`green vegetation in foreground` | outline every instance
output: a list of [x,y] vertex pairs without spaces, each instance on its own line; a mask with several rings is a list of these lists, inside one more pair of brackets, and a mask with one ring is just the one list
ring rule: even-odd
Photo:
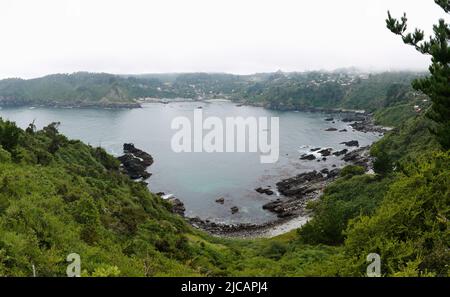
[[144,184],[134,182],[118,171],[119,163],[102,149],[89,146],[77,141],[70,140],[58,133],[57,124],[52,124],[37,132],[32,125],[24,132],[10,122],[0,121],[0,276],[33,276],[33,264],[38,276],[64,276],[68,264],[65,260],[68,254],[75,252],[81,254],[83,276],[162,276],[237,275],[299,275],[300,266],[315,262],[335,251],[333,247],[311,247],[299,245],[287,235],[274,241],[266,240],[247,241],[216,239],[194,230],[182,219],[169,211],[170,205],[157,196],[150,193]]

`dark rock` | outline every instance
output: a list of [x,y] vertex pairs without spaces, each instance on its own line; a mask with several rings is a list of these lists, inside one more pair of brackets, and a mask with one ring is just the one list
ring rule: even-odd
[[326,118],[325,121],[334,121],[334,118]]
[[313,160],[317,158],[315,156],[311,154],[307,155],[306,154],[304,155],[299,159],[304,160]]
[[353,141],[343,142],[339,144],[344,144],[344,145],[352,147],[353,146],[359,147],[359,142],[355,140],[351,140]]
[[129,143],[125,143],[123,146],[123,150],[125,154],[131,154],[138,158],[142,159],[142,164],[144,164],[146,166],[150,166],[152,165],[154,161],[151,155],[139,149],[135,148],[134,144]]
[[282,202],[280,199],[277,199],[277,200],[267,203],[263,205],[263,209],[273,211],[279,206],[283,203]]
[[[294,177],[282,180],[277,183],[278,190],[283,196],[280,198],[263,205],[263,209],[276,213],[279,218],[286,218],[295,215],[304,214],[306,202],[318,196],[326,185],[328,178],[316,171],[313,171],[300,174]],[[325,169],[323,172],[327,172]]]
[[291,178],[283,180],[277,183],[277,186],[280,193],[286,196],[291,196],[304,194],[308,187],[308,183],[316,182],[321,181],[324,179],[322,174],[316,171],[311,172],[303,173]]
[[339,132],[347,132],[347,129],[341,129],[343,130],[339,130]]
[[310,150],[311,152],[315,152],[321,149],[322,148],[315,148]]
[[329,173],[329,169],[325,168],[320,171],[322,174],[328,174]]
[[348,149],[344,149],[340,151],[338,151],[333,153],[333,155],[338,156],[340,156],[346,154],[348,151]]
[[333,128],[329,128],[324,131],[336,131],[339,129]]
[[275,193],[272,190],[267,188],[268,189],[264,189],[260,187],[254,190],[257,191],[257,192],[263,194],[272,195]]
[[352,122],[365,121],[366,119],[366,117],[362,115],[358,115],[354,114],[353,115],[349,115],[343,119],[341,120],[344,122]]
[[185,208],[184,203],[180,200],[177,198],[168,198],[170,199],[166,200],[172,204],[172,212],[181,216],[184,216]]
[[341,170],[337,168],[332,170],[327,174],[327,177],[331,178],[335,177],[339,175]]
[[224,204],[225,200],[222,196],[221,198],[220,198],[216,200],[215,201],[215,202],[220,204]]
[[329,149],[324,149],[319,151],[318,153],[319,153],[323,156],[325,157],[331,155],[331,153],[332,149],[328,148]]
[[296,215],[292,212],[288,211],[284,211],[280,213],[276,216],[279,218],[285,218],[290,217]]
[[121,163],[123,172],[128,175],[132,179],[141,179],[146,180],[152,175],[145,170],[153,164],[153,159],[151,155],[139,149],[135,148],[133,144],[129,144],[125,143],[123,149],[125,154],[117,158]]
[[385,133],[387,131],[385,128],[375,125],[373,119],[369,118],[363,121],[350,124],[350,125],[354,130],[366,133],[369,132],[381,133]]
[[240,209],[236,206],[232,206],[234,207],[231,207],[231,211],[233,215],[234,214],[238,212],[239,210]]
[[347,162],[349,162],[355,165],[364,167],[367,170],[371,161],[370,158],[367,153],[368,147],[362,147],[364,148],[357,149],[353,151],[346,154],[342,159],[343,160]]

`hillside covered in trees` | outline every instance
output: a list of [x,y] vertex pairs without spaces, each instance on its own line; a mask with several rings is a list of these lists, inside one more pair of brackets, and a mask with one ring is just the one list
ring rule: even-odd
[[371,74],[340,70],[335,72],[274,73],[247,75],[217,74],[202,73],[138,75],[121,76],[102,73],[89,73],[57,74],[29,80],[17,79],[0,80],[0,106],[24,106],[87,107],[139,107],[139,102],[146,98],[158,98],[162,99],[185,98],[198,100],[211,99],[230,99],[238,102],[263,106],[272,109],[289,110],[319,108],[346,108],[363,109],[371,111],[390,104],[390,100],[406,100],[406,95],[411,97],[413,90],[410,85],[412,80],[422,74],[409,72],[399,72]]

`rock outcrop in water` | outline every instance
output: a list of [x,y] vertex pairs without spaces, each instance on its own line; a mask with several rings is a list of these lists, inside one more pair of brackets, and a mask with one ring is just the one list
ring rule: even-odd
[[307,155],[309,154],[307,154],[302,155],[300,158],[302,160],[314,160],[317,158],[312,154]]
[[344,154],[348,153],[348,149],[344,149],[340,151],[338,151],[333,153],[333,155],[338,156],[344,155]]
[[355,147],[359,147],[359,142],[355,140],[350,140],[352,141],[344,142],[340,143],[350,147],[355,146]]
[[237,206],[233,206],[232,208],[231,206],[231,213],[234,214],[238,212],[239,212],[239,208]]
[[140,179],[146,180],[152,175],[145,170],[152,165],[154,161],[151,155],[141,150],[136,148],[133,144],[129,143],[125,143],[123,146],[124,155],[117,158],[121,163],[123,172],[129,176],[130,178],[135,180]]
[[317,152],[319,153],[324,157],[330,156],[331,154],[332,149],[330,148],[326,148],[328,149],[323,149]]
[[273,190],[272,190],[268,188],[265,189],[261,187],[260,187],[256,189],[255,190],[255,191],[261,194],[272,195],[274,194]]
[[279,218],[284,218],[300,214],[305,208],[306,204],[311,198],[316,197],[325,185],[328,179],[327,175],[316,171],[303,173],[291,178],[285,179],[277,183],[278,191],[284,196],[283,200],[279,198],[263,205],[263,209],[276,213]]

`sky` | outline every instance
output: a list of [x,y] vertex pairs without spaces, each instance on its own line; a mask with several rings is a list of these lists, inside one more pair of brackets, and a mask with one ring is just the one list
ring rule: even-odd
[[431,0],[218,0],[0,0],[0,78],[13,77],[31,78],[53,73],[69,73],[77,71],[104,72],[125,74],[175,72],[224,72],[242,74],[261,72],[284,71],[330,70],[346,67],[355,67],[366,70],[425,70],[430,61],[430,57],[421,55],[387,30],[385,24],[387,9],[395,16],[400,16],[406,11],[410,22],[410,29],[419,26],[429,35],[432,31],[432,25],[447,15]]

